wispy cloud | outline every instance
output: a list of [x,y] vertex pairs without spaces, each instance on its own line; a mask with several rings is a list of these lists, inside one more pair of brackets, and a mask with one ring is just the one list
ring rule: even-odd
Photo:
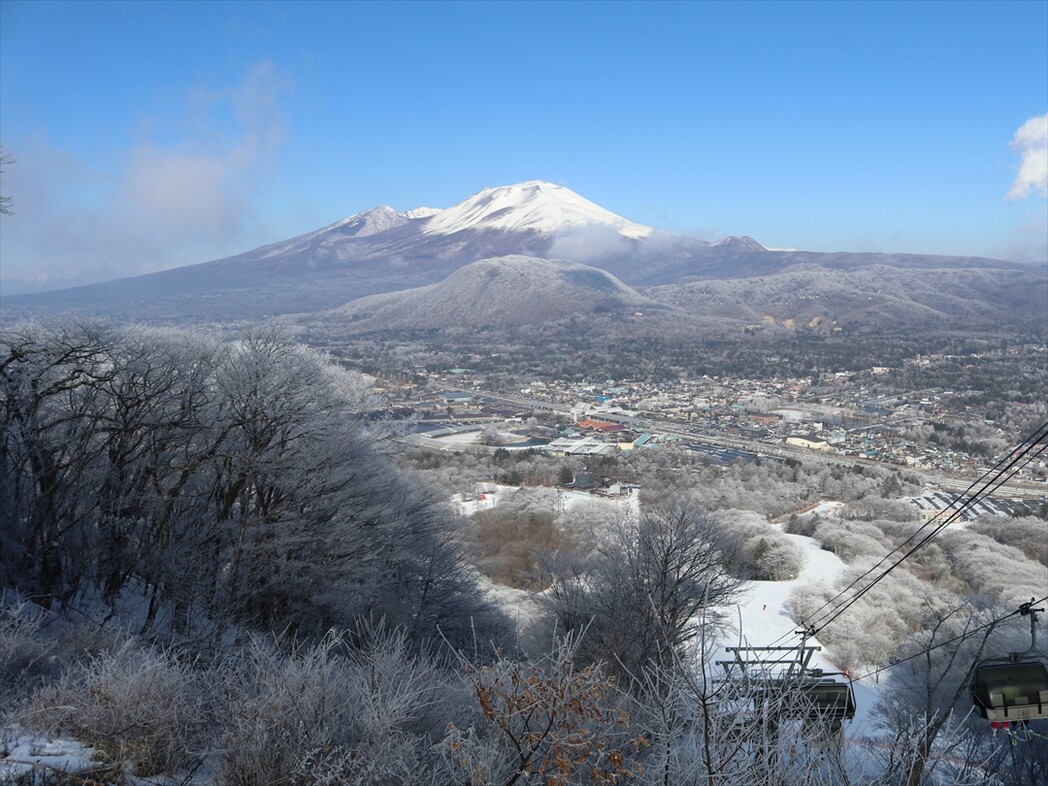
[[1012,148],[1020,158],[1019,170],[1011,188],[1005,197],[1010,200],[1022,199],[1032,192],[1048,197],[1048,112],[1043,115],[1030,118],[1018,129],[1011,143]]
[[17,216],[5,221],[3,236],[4,278],[40,282],[57,279],[66,285],[136,274],[186,263],[198,262],[244,249],[260,222],[258,200],[286,131],[279,100],[290,88],[290,81],[267,61],[254,66],[236,85],[221,89],[194,88],[181,95],[178,115],[186,125],[171,129],[153,118],[142,124],[149,129],[117,156],[112,167],[103,170],[88,151],[59,151],[44,137],[26,140],[8,179],[12,195],[17,195]]
[[625,251],[629,248],[628,241],[620,235],[615,228],[603,225],[588,223],[567,224],[558,230],[553,237],[549,253],[551,257],[586,263],[595,258]]

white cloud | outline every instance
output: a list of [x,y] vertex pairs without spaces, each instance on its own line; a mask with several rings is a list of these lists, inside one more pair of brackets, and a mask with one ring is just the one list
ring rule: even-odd
[[1032,117],[1019,128],[1010,145],[1020,158],[1019,170],[1012,186],[1006,196],[1010,201],[1024,198],[1032,191],[1048,197],[1048,112],[1044,115]]
[[200,262],[242,250],[255,238],[260,221],[259,200],[270,172],[274,154],[284,138],[284,125],[279,103],[290,82],[267,61],[253,67],[236,85],[220,90],[191,89],[185,93],[173,124],[150,118],[144,125],[148,130],[107,168],[87,151],[57,151],[45,136],[25,140],[18,153],[18,166],[5,173],[5,183],[16,198],[16,215],[4,223],[2,278],[27,281],[61,280],[67,285],[133,275],[182,264]]
[[554,235],[549,251],[550,257],[585,263],[595,258],[628,251],[630,247],[628,241],[613,227],[595,223],[569,223],[558,230]]

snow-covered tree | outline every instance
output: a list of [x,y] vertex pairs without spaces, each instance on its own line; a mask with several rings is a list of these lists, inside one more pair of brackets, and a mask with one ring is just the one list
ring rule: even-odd
[[550,560],[552,587],[542,596],[550,617],[559,630],[585,632],[579,652],[593,660],[607,659],[613,670],[626,677],[640,675],[645,669],[672,663],[678,650],[696,637],[703,624],[699,611],[731,601],[742,582],[728,573],[721,545],[725,542],[722,526],[688,500],[678,500],[646,508],[637,521],[621,520],[610,526],[595,554],[587,558],[566,558]]
[[119,331],[91,323],[64,322],[53,325],[25,324],[4,333],[0,354],[2,432],[0,436],[0,580],[48,606],[94,588],[110,601],[132,584],[149,595],[146,627],[165,621],[186,635],[199,617],[216,636],[232,622],[271,628],[290,625],[303,635],[320,636],[329,626],[349,626],[356,614],[384,618],[419,641],[472,636],[474,626],[498,625],[450,539],[453,519],[444,503],[401,471],[377,448],[376,435],[354,411],[367,398],[323,357],[274,330],[259,330],[227,345],[186,333],[135,328]]

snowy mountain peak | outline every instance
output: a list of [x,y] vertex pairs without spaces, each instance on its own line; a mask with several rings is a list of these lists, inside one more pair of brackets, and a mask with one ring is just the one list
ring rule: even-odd
[[769,250],[752,238],[747,236],[727,236],[715,242],[712,247],[730,248],[736,250],[759,251],[764,251]]
[[340,235],[354,237],[365,237],[377,234],[407,223],[408,218],[387,205],[384,205],[353,215],[332,225],[326,229],[337,231]]
[[381,233],[413,221],[427,219],[443,211],[438,208],[420,207],[400,212],[387,205],[383,205],[355,214],[321,230],[325,233],[335,232],[344,237],[364,238]]
[[569,226],[596,225],[613,229],[621,236],[633,239],[647,237],[653,229],[629,221],[606,210],[565,187],[543,181],[534,180],[503,187],[485,189],[464,201],[433,216],[422,229],[425,233],[433,235],[449,235],[467,229],[489,229],[507,231],[535,231],[550,234]]

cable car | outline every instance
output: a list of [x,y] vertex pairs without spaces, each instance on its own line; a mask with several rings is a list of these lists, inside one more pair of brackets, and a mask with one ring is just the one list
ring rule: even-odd
[[1031,647],[1026,651],[1013,653],[1006,659],[991,659],[980,662],[976,666],[970,689],[971,696],[977,712],[983,717],[995,724],[1042,719],[1048,719],[1048,669],[1042,659],[1037,657],[1036,634],[1036,614],[1045,610],[1032,608],[1033,600],[1020,606],[1019,614],[1031,616]]
[[1041,661],[984,662],[977,666],[971,687],[971,693],[977,713],[991,722],[1014,722],[1048,718],[1048,669]]

